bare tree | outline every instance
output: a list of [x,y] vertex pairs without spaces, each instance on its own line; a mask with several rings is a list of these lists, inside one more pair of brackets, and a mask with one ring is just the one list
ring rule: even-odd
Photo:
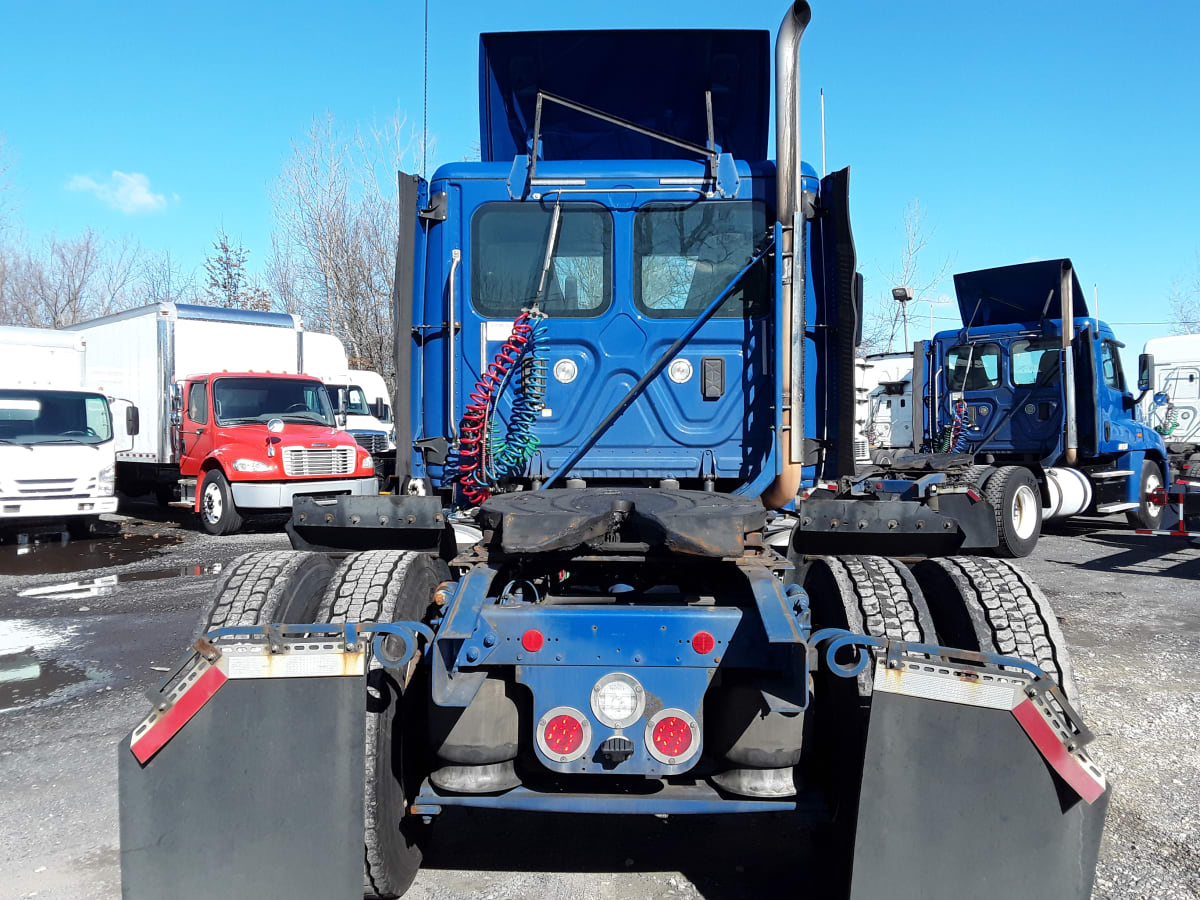
[[173,260],[170,250],[161,253],[147,256],[141,265],[139,274],[141,302],[147,304],[164,302],[179,303],[191,303],[198,302],[199,296],[193,273],[184,273],[182,267]]
[[217,306],[239,309],[266,310],[270,308],[270,297],[266,290],[253,281],[245,266],[250,252],[239,241],[235,246],[221,226],[213,243],[215,253],[206,259],[205,268],[207,275],[206,294],[210,303]]
[[[921,206],[918,197],[906,206],[903,215],[904,245],[896,265],[888,271],[881,274],[887,285],[887,292],[880,299],[864,324],[860,353],[891,351],[897,338],[903,331],[903,316],[913,316],[913,306],[920,303],[933,304],[939,302],[934,293],[949,273],[952,263],[951,258],[946,258],[932,268],[924,265],[923,255],[936,229],[927,227],[927,213]],[[912,290],[912,299],[903,305],[894,299],[891,292],[891,287],[906,287]]]
[[1170,326],[1172,334],[1187,334],[1200,333],[1200,252],[1198,250],[1195,269],[1187,281],[1176,281],[1168,295],[1170,314]]
[[295,144],[274,191],[276,230],[267,276],[274,294],[283,307],[303,314],[307,328],[325,330],[341,338],[354,365],[378,370],[392,384],[394,379],[391,297],[398,229],[395,174],[411,158],[420,158],[420,139],[399,114],[344,138],[330,115],[315,120],[305,137]]

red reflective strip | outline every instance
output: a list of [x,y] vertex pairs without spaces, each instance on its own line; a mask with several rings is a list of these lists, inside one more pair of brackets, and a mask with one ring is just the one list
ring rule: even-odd
[[1088,773],[1078,759],[1070,753],[1030,699],[1026,699],[1012,710],[1014,716],[1047,762],[1087,803],[1091,804],[1104,793],[1105,786]]
[[176,702],[147,732],[131,745],[131,750],[140,763],[144,764],[160,750],[207,702],[227,679],[225,674],[214,665],[197,679]]
[[1153,530],[1145,529],[1136,529],[1134,533],[1148,535],[1152,535],[1155,533]]

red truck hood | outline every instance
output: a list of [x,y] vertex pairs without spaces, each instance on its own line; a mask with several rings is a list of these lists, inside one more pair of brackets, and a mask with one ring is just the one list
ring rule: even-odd
[[265,423],[224,426],[219,427],[218,432],[222,439],[221,443],[229,444],[236,443],[264,447],[268,437],[274,438],[276,447],[300,446],[321,448],[343,446],[356,446],[356,442],[349,434],[320,425],[306,425],[287,423],[283,432],[278,434],[271,434]]

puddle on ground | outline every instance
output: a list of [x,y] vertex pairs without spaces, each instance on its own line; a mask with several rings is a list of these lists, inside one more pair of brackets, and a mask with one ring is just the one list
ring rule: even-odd
[[84,671],[60,663],[52,659],[41,659],[32,652],[25,651],[0,656],[0,713],[18,709],[48,698],[58,690],[88,680]]
[[18,592],[19,597],[45,597],[57,599],[85,599],[110,595],[116,592],[122,583],[149,581],[185,577],[201,577],[220,573],[223,569],[223,563],[208,564],[130,572],[103,576],[92,579],[32,587]]
[[82,668],[61,663],[45,656],[47,651],[67,643],[77,630],[72,627],[54,627],[45,623],[19,620],[0,620],[0,712],[10,711],[47,699],[60,689],[85,682],[89,677]]
[[127,564],[153,557],[182,542],[182,535],[162,535],[121,534],[108,537],[66,542],[53,541],[0,546],[0,575],[34,575],[76,572]]

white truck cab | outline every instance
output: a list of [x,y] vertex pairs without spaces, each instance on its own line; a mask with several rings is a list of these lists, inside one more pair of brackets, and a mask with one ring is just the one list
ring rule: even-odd
[[44,329],[0,327],[0,529],[26,534],[66,528],[76,535],[86,534],[101,514],[116,512],[115,477],[115,444],[137,433],[137,408],[125,403],[124,429],[115,429],[111,407],[118,402],[107,397],[101,385],[87,384],[85,373],[86,342],[81,334]]

